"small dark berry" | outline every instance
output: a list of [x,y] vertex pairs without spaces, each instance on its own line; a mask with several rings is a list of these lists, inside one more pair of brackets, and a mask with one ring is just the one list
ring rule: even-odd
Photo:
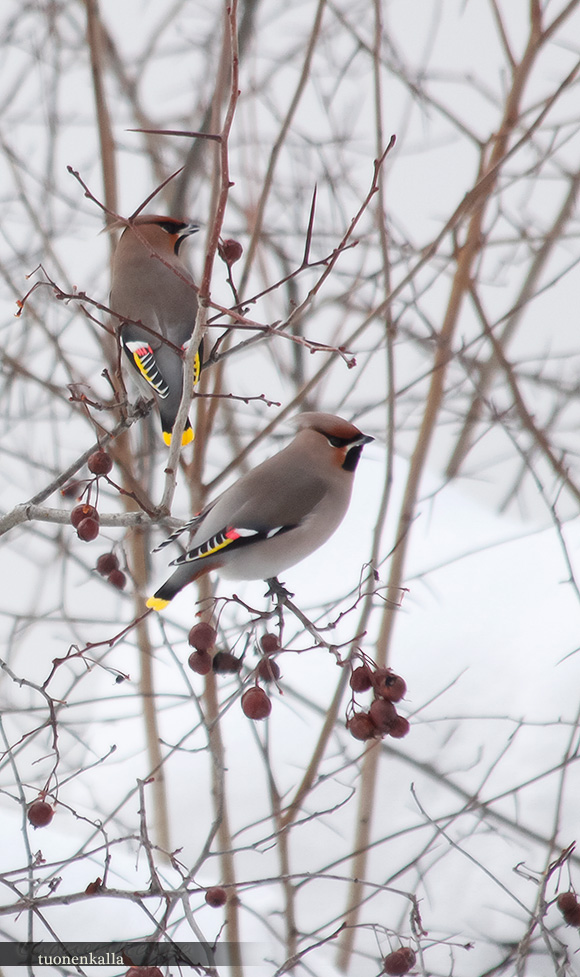
[[79,524],[86,518],[91,518],[98,521],[99,517],[98,513],[95,507],[87,503],[81,503],[72,509],[70,517],[71,524],[74,528],[78,528]]
[[260,637],[260,644],[264,654],[270,654],[275,652],[280,649],[280,642],[278,636],[272,633],[266,633]]
[[109,583],[117,589],[122,590],[125,588],[127,580],[125,573],[119,569],[115,569],[108,575],[107,579]]
[[406,718],[398,714],[397,714],[388,730],[388,734],[394,738],[402,738],[408,734],[410,730],[410,723]]
[[580,906],[578,903],[577,898],[574,892],[559,893],[557,900],[557,904],[567,924],[576,927],[580,926]]
[[212,662],[213,671],[216,673],[236,673],[240,671],[242,664],[241,658],[239,658],[228,652],[217,652],[214,656]]
[[206,891],[205,898],[206,903],[213,908],[217,908],[225,905],[227,898],[227,892],[222,886],[215,886],[210,888]]
[[270,700],[266,694],[261,688],[254,686],[246,691],[242,696],[241,701],[243,711],[246,716],[254,720],[262,720],[267,718],[271,711],[272,705]]
[[215,629],[208,622],[200,622],[191,628],[188,637],[188,643],[193,647],[200,651],[208,651],[215,645],[217,634]]
[[401,701],[407,690],[406,683],[402,677],[395,674],[389,669],[377,669],[372,677],[375,693],[387,700],[393,702]]
[[560,893],[557,898],[557,905],[561,912],[564,912],[570,909],[574,909],[578,904],[577,898],[575,893],[571,891]]
[[367,666],[363,664],[354,669],[350,678],[350,686],[354,692],[363,692],[367,690],[371,687],[372,683],[370,671]]
[[47,826],[52,821],[54,813],[53,807],[47,802],[41,799],[37,799],[31,803],[28,808],[27,817],[30,824],[36,828]]
[[219,242],[218,251],[221,258],[229,265],[231,265],[240,259],[243,253],[243,247],[237,240],[229,238]]
[[107,576],[115,570],[119,569],[119,561],[117,557],[113,552],[103,554],[97,559],[96,566],[97,572],[103,576]]
[[280,676],[280,669],[276,662],[267,658],[262,658],[257,667],[257,675],[265,682],[277,681]]
[[107,475],[113,469],[113,461],[110,455],[105,450],[97,450],[90,455],[87,462],[89,470],[96,475]]
[[377,730],[381,733],[385,733],[389,732],[391,727],[397,716],[396,710],[393,704],[381,698],[373,700],[369,712],[371,718]]
[[383,973],[390,975],[406,975],[414,965],[416,960],[416,956],[413,950],[408,947],[403,947],[386,956],[383,961]]
[[78,538],[84,541],[91,541],[97,538],[99,534],[99,520],[92,518],[86,518],[81,521],[77,527],[77,534]]
[[347,727],[352,736],[358,740],[364,741],[373,738],[377,732],[376,726],[368,713],[364,712],[360,712],[354,714],[347,722]]
[[202,650],[196,650],[189,655],[188,662],[189,667],[195,672],[201,675],[207,675],[212,669],[212,658],[208,651]]

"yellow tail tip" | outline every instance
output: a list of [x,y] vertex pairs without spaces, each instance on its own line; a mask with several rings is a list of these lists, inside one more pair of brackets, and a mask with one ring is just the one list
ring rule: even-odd
[[166,600],[153,596],[147,600],[146,605],[147,607],[159,612],[163,610],[171,601]]
[[[193,441],[195,437],[193,429],[190,427],[185,429],[182,436],[182,447],[186,446]],[[172,442],[172,431],[163,431],[163,439],[165,444],[169,447]]]

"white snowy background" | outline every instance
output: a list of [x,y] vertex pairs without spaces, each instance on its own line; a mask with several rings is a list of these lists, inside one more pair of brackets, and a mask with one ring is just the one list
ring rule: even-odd
[[[401,711],[412,723],[405,740],[383,739],[362,905],[348,974],[376,977],[383,956],[403,943],[416,949],[415,973],[472,976],[489,973],[580,974],[578,929],[567,928],[554,903],[557,892],[580,886],[577,855],[550,875],[549,866],[578,836],[580,794],[577,768],[579,689],[578,501],[522,431],[505,377],[496,375],[475,447],[454,481],[444,473],[475,386],[467,359],[491,354],[472,306],[466,300],[455,337],[446,397],[419,491],[389,663],[408,683]],[[152,876],[139,835],[138,778],[148,778],[137,655],[133,633],[110,648],[105,643],[135,617],[132,588],[116,593],[93,570],[98,554],[123,543],[123,530],[103,528],[96,543],[81,543],[69,525],[33,521],[2,536],[0,614],[4,648],[0,678],[0,939],[147,939],[167,907],[162,897],[130,898],[148,888]],[[383,139],[398,138],[383,167],[385,213],[392,249],[392,285],[396,288],[475,182],[479,147],[497,131],[509,76],[506,48],[521,59],[535,3],[467,0],[325,3],[311,70],[277,166],[247,296],[278,280],[301,262],[312,190],[319,189],[312,256],[329,256],[369,191],[376,155],[372,53],[378,12],[382,16],[381,73]],[[83,3],[8,3],[2,9],[1,123],[2,513],[31,498],[89,447],[95,432],[68,398],[73,379],[94,399],[109,397],[98,333],[74,303],[56,302],[50,288],[37,289],[20,319],[13,316],[40,262],[54,282],[108,302],[107,243],[101,213],[65,169],[72,166],[100,199],[102,181]],[[240,903],[240,939],[259,942],[264,962],[246,973],[287,973],[284,890],[267,771],[273,770],[283,806],[292,798],[310,759],[340,674],[335,660],[286,611],[282,677],[267,724],[253,724],[241,713],[239,677],[218,676],[227,801]],[[350,372],[338,356],[305,404],[351,417],[376,440],[363,451],[348,517],[328,545],[283,577],[299,608],[316,624],[342,619],[325,637],[348,650],[358,622],[357,587],[369,555],[388,464],[384,312],[349,348],[358,361]],[[333,977],[348,897],[364,748],[345,729],[347,697],[288,844],[301,953],[295,973]],[[100,0],[100,13],[146,120],[159,127],[197,129],[212,96],[221,44],[222,5]],[[573,79],[528,145],[506,165],[486,223],[489,242],[476,268],[488,315],[498,323],[512,307],[533,258],[579,167],[578,83]],[[533,418],[573,483],[578,481],[578,225],[573,210],[507,349]],[[267,162],[298,82],[318,5],[311,0],[286,5],[262,0],[240,70],[240,98],[231,135],[231,194],[222,232],[247,247]],[[187,670],[187,633],[198,609],[190,587],[150,626],[171,844],[186,873],[197,862],[214,821],[202,678]],[[446,311],[456,242],[449,234],[439,252],[394,299],[396,415],[392,495],[383,534],[375,605],[361,647],[373,658],[400,507],[432,367],[433,335]],[[385,298],[375,209],[363,216],[357,248],[346,252],[303,322],[304,336],[341,344]],[[159,182],[134,115],[110,50],[104,68],[119,177],[119,209],[129,215]],[[531,74],[513,145],[580,59],[580,3],[540,3],[544,25],[564,17]],[[288,403],[297,393],[288,342],[261,344],[226,360],[224,390]],[[240,401],[222,408],[206,458],[206,484],[274,417],[278,408]],[[178,901],[168,925],[174,939],[217,939],[227,911],[204,906],[204,887],[222,881],[217,846],[201,862],[187,897],[199,931],[195,934]],[[42,790],[54,766],[52,734],[41,687],[55,658],[97,641],[92,668],[78,658],[59,668],[48,689],[58,707],[60,761],[48,795],[58,801],[51,825],[33,832],[24,807]],[[223,605],[221,643],[245,655],[243,679],[257,663],[256,639],[267,627],[242,606]],[[202,220],[210,208],[210,163],[187,188],[187,215]],[[217,594],[266,610],[265,585],[217,582]],[[280,288],[250,309],[254,319],[273,323],[289,314],[289,296]],[[152,497],[159,499],[165,458],[153,417],[150,436]],[[293,432],[286,421],[249,456],[251,465],[277,451]],[[182,142],[157,142],[166,173],[181,166]],[[179,887],[179,873],[156,851],[156,869],[167,891]],[[212,297],[229,305],[224,266],[216,262]],[[187,518],[191,502],[181,472],[173,515]],[[151,584],[164,579],[167,549],[151,559]],[[84,896],[85,886],[105,873],[111,894]],[[300,302],[321,271],[314,268],[295,280]],[[117,492],[105,487],[99,510],[121,511]],[[152,839],[156,832],[151,784],[143,790]],[[187,251],[199,278],[204,234]],[[305,375],[313,376],[324,354],[305,354]],[[423,930],[412,922],[411,894],[418,900]],[[57,491],[46,505],[70,509]],[[35,913],[24,899],[39,897]]]

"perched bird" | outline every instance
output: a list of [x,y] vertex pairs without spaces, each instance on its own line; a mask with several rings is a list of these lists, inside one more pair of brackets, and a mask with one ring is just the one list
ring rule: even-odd
[[[160,414],[164,442],[169,445],[183,390],[183,367],[182,350],[191,337],[195,323],[197,308],[197,297],[192,277],[178,255],[183,239],[199,230],[198,225],[163,216],[143,214],[137,217],[123,232],[114,254],[110,303],[113,312],[132,321],[121,321],[119,332],[123,350],[139,380],[145,381],[149,393],[154,393]],[[195,438],[189,419],[182,438],[183,446]],[[194,383],[198,379],[201,367],[201,346],[196,357]],[[139,322],[149,328],[143,330]]]
[[364,445],[373,440],[352,424],[334,415],[316,412],[304,412],[295,419],[299,430],[290,445],[243,476],[192,520],[169,537],[159,549],[187,530],[191,531],[191,549],[171,563],[178,568],[147,602],[147,607],[161,611],[183,587],[211,570],[218,570],[222,577],[247,580],[262,579],[273,582],[279,573],[304,559],[329,539],[344,518],[350,501],[355,471]]

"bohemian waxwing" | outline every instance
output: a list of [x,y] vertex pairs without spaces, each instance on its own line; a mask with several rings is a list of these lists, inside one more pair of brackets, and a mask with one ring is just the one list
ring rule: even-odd
[[299,431],[290,445],[243,476],[197,516],[162,543],[160,548],[187,530],[191,530],[191,549],[171,563],[178,568],[147,602],[147,607],[161,611],[183,587],[211,570],[218,570],[222,577],[247,580],[276,578],[279,573],[304,559],[329,539],[344,518],[350,501],[355,471],[364,445],[373,440],[347,421],[328,413],[306,412],[295,418]]
[[[113,312],[132,321],[122,322],[119,330],[122,347],[141,384],[145,381],[149,393],[155,395],[160,414],[164,441],[169,445],[182,394],[183,380],[183,364],[181,352],[191,337],[196,320],[197,296],[191,275],[179,257],[179,248],[185,238],[199,230],[198,225],[158,215],[139,215],[123,232],[114,254],[110,303]],[[193,440],[193,431],[189,419],[182,438],[183,446]],[[202,352],[200,345],[195,364],[195,383],[199,376]],[[137,321],[148,327],[150,331],[140,328]]]

